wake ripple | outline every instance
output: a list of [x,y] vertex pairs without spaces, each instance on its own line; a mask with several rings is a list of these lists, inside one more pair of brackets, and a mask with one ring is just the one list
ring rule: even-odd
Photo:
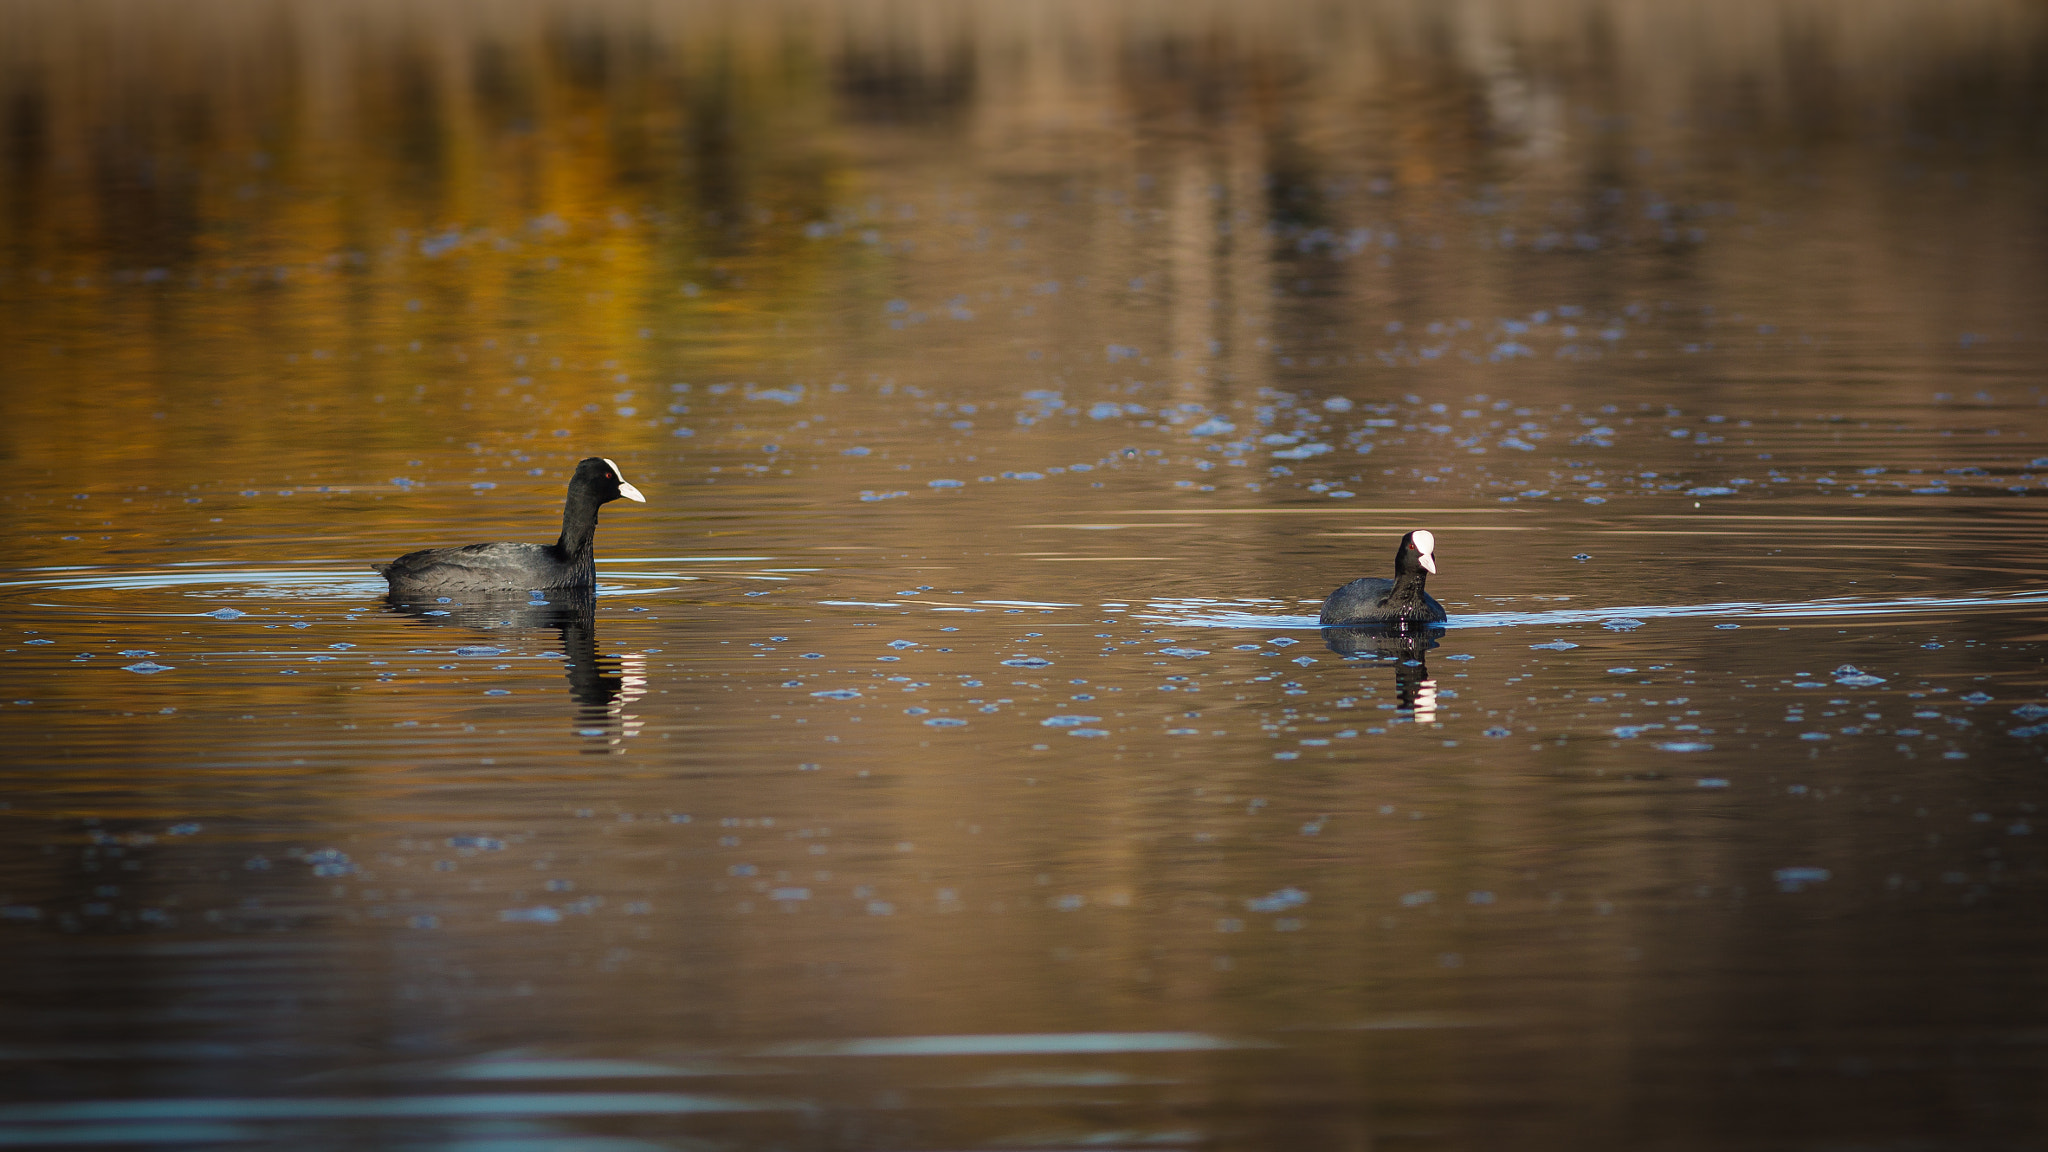
[[[141,569],[89,566],[16,570],[0,581],[0,596],[35,594],[160,592],[186,597],[213,599],[358,600],[381,598],[388,588],[383,578],[368,569],[367,564],[338,567],[319,565],[263,568],[238,566],[230,562],[196,562]],[[787,583],[789,576],[742,568],[728,570],[697,568],[684,572],[649,568],[655,561],[630,558],[600,562],[599,597],[641,595],[711,580]],[[703,560],[728,563],[755,557],[662,558],[674,562]]]
[[[1846,597],[1793,602],[1731,601],[1697,605],[1640,605],[1605,608],[1559,608],[1536,612],[1487,612],[1454,614],[1444,627],[1460,629],[1474,628],[1552,627],[1557,625],[1612,622],[1634,627],[1626,622],[1676,618],[1741,619],[1799,619],[1915,615],[2000,610],[2048,604],[2048,589],[1948,597],[1934,596],[1879,599]],[[1148,600],[1146,613],[1131,613],[1133,617],[1185,627],[1314,629],[1320,626],[1315,615],[1262,615],[1234,609],[1219,609],[1215,600],[1169,599]]]

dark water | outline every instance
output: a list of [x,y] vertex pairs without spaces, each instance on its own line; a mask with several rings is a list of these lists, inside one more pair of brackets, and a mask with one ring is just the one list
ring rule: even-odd
[[[23,4],[1,8],[0,435],[9,472],[0,672],[0,1145],[175,1148],[692,1149],[2036,1148],[2045,1141],[2048,627],[2044,17],[2024,4],[1483,6],[411,6]],[[604,511],[597,595],[390,602],[368,565],[424,545],[552,537],[569,469],[605,454],[649,497]],[[1448,629],[1399,639],[1321,634],[1315,605],[1418,526],[1434,531]]]

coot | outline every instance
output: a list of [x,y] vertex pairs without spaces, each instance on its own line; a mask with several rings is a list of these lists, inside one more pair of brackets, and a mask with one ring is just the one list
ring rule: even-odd
[[600,505],[622,498],[644,503],[644,495],[624,479],[614,461],[596,456],[579,462],[569,482],[560,537],[553,545],[508,542],[419,550],[372,568],[387,577],[393,594],[445,595],[449,593],[594,587],[593,542]]
[[1400,627],[1446,621],[1446,609],[1425,591],[1426,577],[1436,571],[1433,555],[1434,537],[1428,530],[1414,530],[1403,536],[1396,554],[1394,580],[1372,577],[1356,579],[1332,592],[1321,607],[1320,624],[1325,627]]

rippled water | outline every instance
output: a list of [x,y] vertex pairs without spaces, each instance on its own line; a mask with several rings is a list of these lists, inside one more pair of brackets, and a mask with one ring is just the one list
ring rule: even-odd
[[[2048,628],[2038,12],[2009,5],[1556,7],[1531,2],[1463,9],[791,6],[271,9],[18,6],[4,15],[10,118],[0,304],[9,555],[1,574],[0,1143],[23,1146],[570,1149],[2030,1147],[2039,1143]],[[390,599],[370,565],[424,545],[552,538],[574,461],[605,454],[649,499],[604,510],[596,593]],[[1355,575],[1386,575],[1402,531],[1433,530],[1447,627],[1390,637],[1316,628],[1321,596]]]

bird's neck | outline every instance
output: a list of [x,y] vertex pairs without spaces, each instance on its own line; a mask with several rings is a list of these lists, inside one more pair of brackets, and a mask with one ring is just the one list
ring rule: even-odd
[[1389,603],[1406,604],[1422,604],[1426,598],[1425,585],[1427,573],[1419,568],[1402,565],[1398,569],[1387,599]]
[[565,506],[562,531],[555,547],[569,559],[578,559],[590,555],[599,511],[600,503],[584,492],[571,492]]

